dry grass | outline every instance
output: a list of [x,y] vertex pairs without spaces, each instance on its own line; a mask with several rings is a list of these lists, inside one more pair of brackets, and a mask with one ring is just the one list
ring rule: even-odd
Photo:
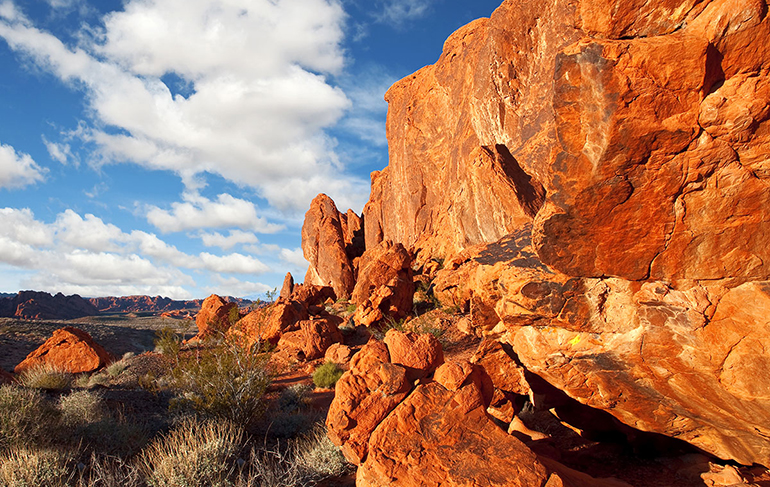
[[37,487],[41,486],[52,487],[65,487],[72,478],[68,473],[66,456],[57,450],[41,449],[17,448],[0,457],[0,483],[7,487]]
[[57,419],[58,413],[54,406],[49,402],[39,390],[33,389],[27,389],[14,385],[0,386],[0,450],[29,445],[33,445],[43,442],[50,430],[50,422]]
[[181,487],[201,485],[218,486],[232,485],[229,479],[235,475],[235,456],[244,444],[244,431],[231,422],[218,420],[201,421],[194,419],[187,419],[169,433],[150,444],[143,452],[140,458],[140,464],[146,476],[148,484],[154,487]]
[[63,390],[69,388],[74,380],[72,375],[53,366],[48,364],[44,364],[26,370],[18,376],[18,381],[23,387],[48,390]]

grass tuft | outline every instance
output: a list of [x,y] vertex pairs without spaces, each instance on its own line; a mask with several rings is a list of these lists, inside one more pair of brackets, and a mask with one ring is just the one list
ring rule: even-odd
[[0,484],[9,487],[36,487],[40,486],[53,487],[63,487],[69,483],[70,477],[67,471],[67,458],[57,450],[17,448],[4,455],[0,460]]
[[333,388],[340,377],[344,374],[344,370],[337,364],[332,362],[327,362],[317,368],[313,375],[313,383],[320,388]]
[[63,390],[69,388],[72,382],[72,375],[49,364],[43,364],[26,370],[18,377],[18,381],[23,387],[48,390]]

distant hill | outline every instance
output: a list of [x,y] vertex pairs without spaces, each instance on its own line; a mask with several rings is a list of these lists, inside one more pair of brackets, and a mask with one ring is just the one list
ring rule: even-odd
[[[140,296],[110,297],[91,298],[87,300],[100,312],[105,313],[140,312],[147,312],[160,313],[181,310],[191,310],[198,311],[201,307],[203,299],[189,300],[173,300],[167,297],[138,295]],[[240,307],[244,307],[250,305],[252,301],[228,296],[223,298],[229,302],[235,302]]]
[[[173,300],[167,297],[155,296],[137,296],[115,297],[84,298],[78,295],[65,296],[61,292],[54,295],[45,292],[29,291],[22,291],[16,294],[0,293],[0,317],[13,317],[26,319],[54,320],[59,319],[64,320],[97,315],[104,313],[126,313],[130,312],[155,313],[159,314],[182,310],[197,312],[201,307],[203,299],[189,300]],[[227,296],[226,301],[236,303],[240,308],[249,306],[253,301]]]
[[54,295],[45,292],[27,291],[22,291],[14,295],[0,298],[0,317],[16,317],[26,319],[71,319],[100,314],[98,310],[87,300],[78,295],[65,296],[61,292]]

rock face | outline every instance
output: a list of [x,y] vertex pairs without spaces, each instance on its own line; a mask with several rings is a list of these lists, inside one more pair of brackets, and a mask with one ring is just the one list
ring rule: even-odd
[[284,298],[289,298],[294,290],[294,285],[295,285],[293,277],[291,273],[287,273],[283,282],[279,297]]
[[230,328],[240,317],[237,304],[233,303],[227,302],[218,295],[211,295],[203,301],[201,308],[196,318],[196,324],[198,328],[198,332],[195,338],[201,340],[227,332]]
[[89,334],[79,329],[72,327],[66,327],[55,331],[47,341],[37,349],[29,354],[20,364],[15,367],[14,372],[18,374],[35,367],[46,365],[74,374],[92,372],[110,363],[114,358],[102,347],[93,341]]
[[[372,195],[364,210],[366,249],[391,239],[415,255],[418,266],[446,259],[433,284],[442,303],[470,312],[469,332],[499,337],[516,357],[516,365],[538,375],[577,400],[637,428],[682,439],[721,458],[770,466],[769,353],[765,350],[770,272],[770,108],[770,19],[766,0],[645,1],[545,0],[524,3],[507,0],[490,16],[461,28],[447,40],[438,62],[396,83],[387,93],[390,165],[372,176]],[[489,374],[493,396],[515,386]]]
[[396,320],[403,319],[412,309],[414,290],[414,284],[411,266],[412,258],[402,244],[394,244],[389,241],[384,241],[366,251],[360,259],[359,264],[360,268],[357,281],[351,299],[357,306],[355,317],[356,322],[368,326],[381,322],[386,316]]
[[347,217],[339,212],[333,201],[324,194],[319,194],[312,202],[310,208],[306,214],[302,230],[302,246],[304,257],[310,264],[304,282],[308,284],[331,286],[338,297],[343,298],[349,297],[355,284],[355,278],[351,258],[346,251],[348,244],[345,239],[348,235]]
[[52,320],[61,319],[73,319],[88,316],[98,315],[99,311],[90,303],[78,295],[66,296],[60,293],[53,295],[43,292],[23,291],[11,297],[0,298],[0,316],[7,317],[16,317],[24,319]]
[[265,340],[277,345],[282,333],[299,330],[298,322],[309,318],[307,307],[299,302],[280,298],[271,306],[262,308],[252,311],[241,319],[236,326],[231,329],[230,333],[239,333],[252,340]]

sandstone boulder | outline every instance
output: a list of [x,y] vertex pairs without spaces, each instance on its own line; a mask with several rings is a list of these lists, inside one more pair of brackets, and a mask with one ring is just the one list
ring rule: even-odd
[[37,349],[29,354],[22,362],[15,367],[14,372],[18,374],[30,369],[40,366],[51,366],[57,369],[74,374],[92,372],[107,365],[114,360],[113,356],[93,340],[89,334],[79,329],[69,326],[55,331],[47,341]]
[[234,323],[240,319],[240,315],[237,304],[226,301],[218,295],[213,294],[203,301],[201,308],[196,317],[196,323],[198,330],[198,334],[191,340],[202,340],[222,334],[226,333]]
[[335,444],[342,447],[343,454],[351,462],[358,465],[367,457],[369,438],[372,432],[407,395],[412,387],[406,376],[406,368],[390,363],[388,349],[384,343],[375,340],[368,343],[352,358],[350,369],[338,381],[335,388],[335,395],[327,416],[326,423],[329,436]]
[[392,329],[385,334],[384,341],[388,348],[391,363],[403,366],[407,371],[407,378],[411,381],[422,378],[433,372],[444,360],[441,344],[436,337],[430,334],[420,334],[408,332],[402,332]]
[[283,333],[298,330],[300,321],[309,319],[307,307],[296,301],[279,298],[274,304],[254,310],[242,318],[230,333],[244,336],[253,341],[260,340],[266,340],[273,344],[277,344]]
[[329,299],[336,300],[336,295],[332,287],[328,286],[323,286],[308,284],[300,284],[295,286],[290,298],[294,301],[299,303],[306,307],[315,306],[320,306]]
[[389,241],[384,241],[373,248],[368,249],[360,259],[358,279],[351,299],[357,306],[354,319],[356,323],[368,326],[379,324],[387,317],[395,320],[404,319],[412,309],[414,290],[413,273],[411,267],[411,257],[402,244],[394,244]]
[[342,343],[334,343],[328,347],[324,355],[324,360],[327,362],[331,362],[343,365],[348,364],[354,353],[353,349],[349,346]]
[[304,337],[303,352],[306,360],[313,360],[323,357],[328,349],[332,344],[343,342],[343,337],[337,326],[342,323],[341,319],[334,316],[328,317],[302,321],[299,324]]
[[332,287],[337,297],[346,298],[350,296],[355,284],[355,279],[350,258],[346,252],[345,234],[343,230],[342,215],[332,200],[324,194],[319,194],[311,203],[310,209],[307,211],[302,229],[302,246],[304,257],[310,264],[304,280],[305,283]]

